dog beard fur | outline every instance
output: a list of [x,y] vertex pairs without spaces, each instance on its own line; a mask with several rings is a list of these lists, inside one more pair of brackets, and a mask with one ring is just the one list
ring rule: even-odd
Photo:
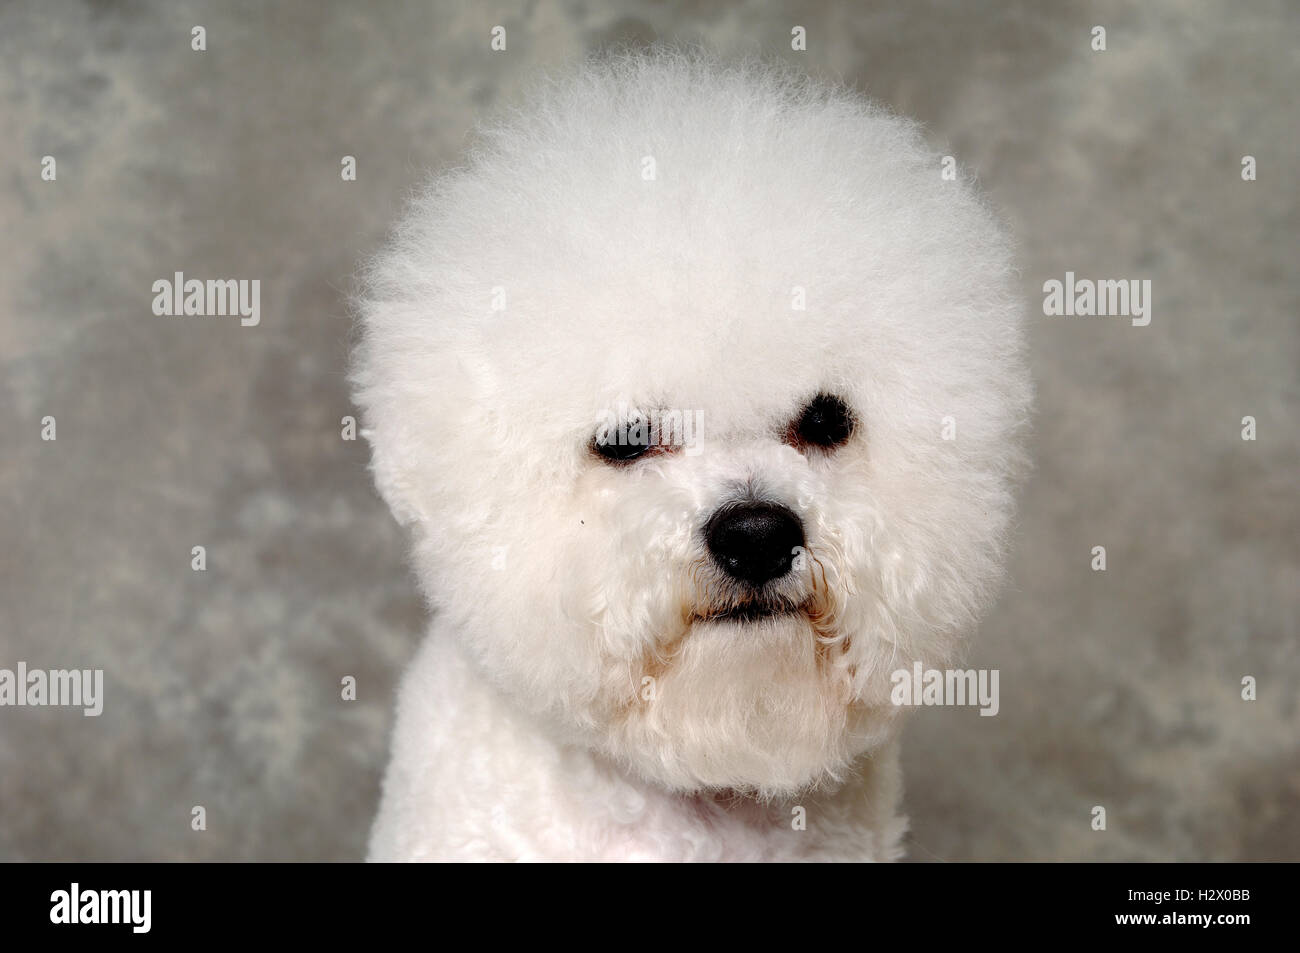
[[[850,657],[851,639],[839,627],[838,576],[825,562],[810,553],[804,570],[757,598],[720,576],[703,558],[691,564],[675,622],[642,659],[640,671],[629,671],[635,702],[625,707],[606,750],[627,760],[627,766],[669,787],[683,792],[724,791],[770,799],[841,780],[852,762],[869,743],[867,710],[854,701],[855,668]],[[777,610],[741,621],[726,615],[753,605]]]

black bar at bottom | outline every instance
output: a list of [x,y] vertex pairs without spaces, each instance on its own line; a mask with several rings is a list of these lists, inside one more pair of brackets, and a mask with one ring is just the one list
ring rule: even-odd
[[0,868],[0,921],[6,941],[24,937],[92,944],[197,938],[205,942],[284,938],[298,945],[320,939],[334,948],[341,942],[386,936],[395,929],[412,930],[424,941],[458,943],[458,935],[492,940],[511,930],[538,940],[605,938],[621,944],[639,935],[649,944],[716,937],[735,944],[740,936],[782,928],[815,944],[846,932],[867,948],[880,941],[928,943],[945,937],[994,939],[1137,934],[1148,939],[1165,935],[1179,943],[1198,936],[1221,941],[1292,933],[1294,867],[1290,865],[1026,865],[777,866],[674,870],[631,866],[595,871],[574,865],[545,875],[535,870],[337,865],[8,864]]

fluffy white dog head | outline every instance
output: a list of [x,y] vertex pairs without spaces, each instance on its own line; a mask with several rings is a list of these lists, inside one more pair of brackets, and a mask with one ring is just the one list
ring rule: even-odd
[[466,167],[438,177],[417,199],[367,277],[354,381],[372,445],[375,480],[398,518],[412,526],[417,573],[436,610],[486,676],[565,740],[593,748],[674,790],[730,789],[772,796],[833,779],[893,729],[889,674],[918,660],[942,665],[989,598],[1000,572],[1029,393],[1006,239],[969,186],[948,179],[914,127],[853,95],[759,66],[724,67],[697,56],[656,54],[601,60],[546,88],[500,125],[483,131]]

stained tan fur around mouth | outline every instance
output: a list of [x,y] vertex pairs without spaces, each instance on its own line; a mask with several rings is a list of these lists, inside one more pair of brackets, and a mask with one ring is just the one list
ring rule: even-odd
[[[691,563],[687,571],[691,593],[681,606],[679,623],[668,637],[658,640],[641,658],[639,676],[634,671],[632,699],[621,707],[621,715],[644,703],[641,690],[644,678],[648,677],[658,682],[670,671],[685,639],[690,636],[695,625],[718,611],[719,584],[708,572],[707,558],[699,557]],[[798,611],[809,621],[816,644],[815,648],[819,666],[828,676],[836,658],[845,655],[851,646],[851,638],[838,630],[838,603],[828,582],[825,565],[809,548],[809,571],[812,587],[812,594],[800,604]],[[702,613],[700,606],[709,607]],[[731,608],[724,603],[720,608]]]

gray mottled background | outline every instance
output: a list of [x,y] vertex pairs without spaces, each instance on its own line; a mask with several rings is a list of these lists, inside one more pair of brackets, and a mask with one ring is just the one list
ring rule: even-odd
[[[914,859],[1300,859],[1300,722],[1298,438],[1297,116],[1300,10],[1294,3],[759,3],[5,3],[0,12],[0,666],[105,668],[107,705],[98,720],[60,709],[0,709],[0,859],[359,859],[376,802],[395,679],[422,631],[423,616],[398,531],[367,482],[364,443],[341,441],[350,278],[424,169],[454,160],[477,116],[516,95],[534,73],[605,45],[678,39],[794,60],[816,73],[845,79],[925,123],[934,142],[974,168],[1019,235],[1040,406],[1035,439],[1036,473],[1025,495],[1011,587],[984,626],[971,663],[1001,669],[1002,714],[930,709],[913,718],[906,753]],[[1041,317],[1041,285],[1068,270],[1090,277],[1151,277],[1153,323]],[[262,279],[262,325],[244,329],[235,319],[154,317],[151,284],[174,273]],[[508,52],[489,52],[489,29],[507,26]],[[792,25],[808,28],[808,52],[788,50]],[[1092,546],[1108,547],[1108,572],[1089,571]],[[209,571],[190,571],[190,548],[207,546]],[[340,181],[342,155],[358,157],[358,181]],[[208,52],[190,51],[192,25],[207,27]],[[1092,25],[1106,25],[1109,50],[1090,51]],[[191,806],[207,807],[208,831],[190,831]],[[1240,180],[1244,154],[1258,157],[1258,182]],[[1259,700],[1240,700],[1240,679],[1257,676]],[[341,677],[358,678],[358,701],[340,700]],[[1242,416],[1258,418],[1258,441],[1240,440]],[[1108,831],[1090,830],[1092,806],[1108,808]],[[42,416],[57,417],[57,442],[40,440]],[[39,178],[45,154],[57,159],[57,182]]]

